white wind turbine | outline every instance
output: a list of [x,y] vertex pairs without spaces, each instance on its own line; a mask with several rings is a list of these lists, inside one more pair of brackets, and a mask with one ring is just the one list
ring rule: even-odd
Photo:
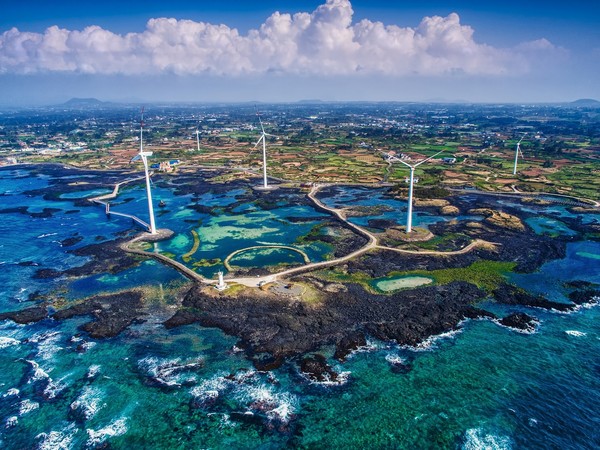
[[524,139],[525,135],[517,142],[515,153],[514,167],[513,171],[513,175],[516,175],[517,169],[517,165],[519,153],[521,156],[521,158],[524,158],[523,154],[520,148],[521,141]]
[[196,133],[197,147],[197,151],[200,152],[200,144],[199,135],[200,133],[198,128],[197,127]]
[[410,169],[409,195],[408,202],[408,213],[406,231],[407,233],[411,233],[412,229],[412,220],[413,198],[414,174],[415,168],[424,163],[430,160],[444,151],[443,150],[415,164],[409,164],[402,160],[396,158],[395,160],[409,167]]
[[149,231],[152,234],[156,234],[156,230],[152,200],[150,179],[148,169],[148,164],[147,157],[151,156],[153,152],[143,151],[143,117],[144,109],[142,108],[141,116],[140,129],[140,150],[139,154],[132,158],[131,162],[141,159],[144,165],[146,184],[146,189],[148,204],[149,216],[150,220]]
[[259,114],[257,111],[257,114],[261,128],[261,135],[259,139],[255,144],[254,147],[257,147],[262,141],[263,155],[263,189],[269,189],[267,177],[267,170],[266,147],[266,136],[275,137],[274,135],[266,133]]

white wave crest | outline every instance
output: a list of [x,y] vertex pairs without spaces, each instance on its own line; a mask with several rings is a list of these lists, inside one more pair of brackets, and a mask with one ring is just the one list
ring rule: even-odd
[[43,238],[57,235],[59,233],[49,233],[45,234],[42,234],[37,236],[38,240],[39,239]]
[[29,413],[39,408],[39,403],[32,401],[28,399],[24,399],[26,400],[21,401],[19,405],[19,415],[22,416],[25,414]]
[[236,394],[237,399],[246,404],[252,410],[264,412],[270,420],[276,420],[287,423],[295,412],[298,410],[298,401],[297,397],[288,392],[278,393],[270,386],[261,384],[257,386],[243,386]]
[[181,358],[169,359],[164,359],[153,357],[146,357],[138,362],[138,366],[149,376],[162,385],[172,387],[177,387],[187,382],[194,382],[197,378],[189,372],[202,367],[204,364],[204,358],[199,357],[187,362],[181,362]]
[[387,362],[393,365],[402,365],[406,363],[406,360],[401,357],[400,356],[395,354],[389,353],[390,354],[386,354],[385,359]]
[[107,438],[112,437],[124,435],[128,430],[126,423],[127,423],[127,417],[122,417],[107,425],[107,426],[96,431],[91,429],[87,430],[88,436],[89,437],[87,442],[88,448],[103,443]]
[[457,329],[429,337],[415,346],[403,346],[400,348],[405,348],[414,351],[427,351],[435,349],[437,346],[437,344],[440,340],[451,339],[459,334],[464,330],[461,328],[457,328]]
[[95,342],[84,341],[83,343],[82,343],[77,347],[78,351],[85,352],[86,352],[98,344]]
[[36,436],[36,439],[41,439],[41,441],[38,445],[38,450],[70,450],[73,446],[74,435],[79,431],[75,426],[75,424],[71,424],[61,431],[52,431],[49,433],[41,433]]
[[489,434],[485,434],[485,432],[479,428],[474,429],[470,429],[466,431],[464,441],[462,448],[464,450],[508,450],[512,448],[511,441],[508,437]]
[[63,377],[56,381],[55,381],[48,377],[48,383],[43,392],[44,397],[48,399],[53,399],[65,389],[69,385],[64,382],[68,375]]
[[101,366],[99,365],[91,365],[88,369],[86,376],[86,378],[90,379],[96,377],[99,372],[100,372]]
[[38,344],[38,351],[36,356],[40,359],[45,360],[49,360],[53,359],[56,354],[63,348],[57,345],[57,343],[61,338],[61,334],[59,332],[55,332],[45,331],[47,332],[38,333],[28,339],[28,342]]
[[3,349],[11,346],[15,346],[20,344],[20,341],[16,339],[8,337],[2,336],[0,336],[0,349]]
[[215,399],[225,390],[229,387],[231,381],[223,376],[214,376],[214,377],[203,381],[197,386],[191,389],[190,393],[200,402],[204,402]]
[[85,419],[88,420],[95,416],[98,411],[106,405],[106,403],[102,403],[102,396],[103,392],[98,388],[90,386],[85,386],[77,399],[71,403],[70,408],[74,411],[79,410]]
[[7,418],[5,422],[5,428],[11,428],[17,425],[18,423],[18,417],[16,416],[11,416]]
[[572,336],[578,337],[582,337],[587,335],[587,333],[575,330],[565,330],[565,333]]
[[50,379],[50,377],[48,373],[35,361],[31,360],[26,360],[27,363],[31,364],[33,371],[33,375],[29,378],[28,383],[28,384],[41,380],[45,380]]
[[3,393],[3,398],[9,397],[12,396],[17,396],[20,394],[20,390],[16,388],[10,388],[4,395]]

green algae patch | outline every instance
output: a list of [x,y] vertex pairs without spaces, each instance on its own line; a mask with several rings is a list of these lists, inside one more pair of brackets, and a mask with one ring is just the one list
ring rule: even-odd
[[[407,289],[418,287],[407,285],[386,290],[381,288],[378,284],[385,280],[397,280],[406,279],[410,280],[421,279],[433,280],[433,284],[442,285],[457,281],[464,281],[475,285],[490,293],[506,280],[506,275],[514,270],[518,263],[486,260],[481,260],[463,268],[451,268],[428,271],[424,270],[401,272],[390,272],[387,277],[374,279],[364,272],[358,272],[350,274],[335,270],[327,270],[315,272],[319,277],[328,281],[359,284],[368,291],[374,293],[385,293],[392,292],[398,289]],[[384,284],[384,288],[389,287]]]
[[182,256],[183,261],[188,262],[189,262],[192,256],[198,249],[200,245],[200,239],[198,234],[196,230],[191,230],[191,233],[193,237],[193,245],[190,251],[189,251],[183,255]]
[[493,291],[498,285],[506,280],[506,274],[512,272],[518,263],[512,262],[508,262],[481,260],[463,268],[454,268],[442,269],[431,271],[418,271],[406,273],[404,275],[420,275],[430,277],[434,279],[436,284],[447,284],[456,281],[463,281],[474,284],[483,289],[489,292]]

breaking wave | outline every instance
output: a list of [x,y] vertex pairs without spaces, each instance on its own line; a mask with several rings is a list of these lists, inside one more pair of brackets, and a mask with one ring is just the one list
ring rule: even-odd
[[498,436],[490,434],[486,434],[482,429],[478,428],[474,429],[470,429],[466,431],[462,448],[464,450],[508,450],[512,448],[511,441],[508,437],[502,436]]
[[198,357],[182,363],[181,358],[170,359],[166,359],[154,357],[146,357],[138,362],[138,366],[147,376],[160,385],[168,387],[178,387],[186,384],[195,383],[197,379],[195,374],[189,373],[204,366],[204,357]]
[[88,420],[95,416],[98,411],[107,404],[102,402],[102,391],[96,387],[90,386],[85,386],[77,399],[71,403],[70,407],[72,411],[79,413],[83,419]]
[[105,427],[98,430],[97,431],[89,429],[87,430],[88,438],[87,445],[91,447],[92,446],[96,446],[105,442],[107,438],[112,437],[124,435],[128,431],[127,422],[128,419],[125,417],[121,417],[111,423]]

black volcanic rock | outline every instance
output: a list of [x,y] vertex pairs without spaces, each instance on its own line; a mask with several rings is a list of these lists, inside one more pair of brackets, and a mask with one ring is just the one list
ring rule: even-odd
[[14,311],[10,312],[0,313],[0,320],[4,320],[9,319],[19,324],[26,324],[31,323],[38,322],[42,320],[48,316],[48,312],[46,306],[37,306],[29,308],[18,311]]
[[580,305],[590,303],[597,303],[600,298],[600,290],[589,289],[579,290],[569,293],[569,299],[577,305]]
[[132,324],[139,321],[140,310],[142,306],[142,294],[136,291],[127,291],[114,294],[96,296],[76,305],[55,312],[52,317],[56,320],[62,320],[77,316],[92,315],[96,320],[83,324],[80,328],[89,333],[92,338],[106,338],[116,336]]
[[83,236],[75,236],[64,239],[60,242],[63,247],[67,247],[75,245],[83,240]]
[[78,267],[74,267],[66,270],[64,274],[70,276],[88,276],[94,274],[106,272],[116,273],[132,267],[138,264],[138,260],[130,254],[126,253],[119,246],[129,240],[129,235],[126,238],[89,245],[68,251],[68,252],[78,256],[92,257],[92,259],[83,265]]
[[337,356],[346,356],[348,350],[363,342],[358,333],[369,334],[386,341],[394,340],[400,344],[415,345],[432,335],[442,333],[456,328],[464,318],[486,317],[490,314],[475,308],[472,304],[485,298],[486,294],[475,286],[464,282],[455,282],[442,286],[429,286],[398,292],[388,296],[371,294],[358,285],[349,284],[344,292],[321,292],[324,298],[319,305],[313,306],[298,300],[280,298],[273,294],[256,296],[239,293],[232,297],[225,295],[218,296],[207,293],[202,286],[193,286],[184,297],[182,309],[165,322],[165,326],[170,327],[197,322],[204,326],[219,328],[230,335],[239,337],[248,356],[269,354],[275,359],[308,353],[325,345],[338,344],[340,351]]
[[366,338],[363,332],[356,332],[344,336],[337,344],[335,353],[333,357],[343,362],[349,354],[361,347],[366,346]]
[[35,273],[32,278],[35,279],[52,279],[60,277],[63,273],[62,272],[55,269],[45,268],[41,268],[43,269],[38,269]]
[[537,323],[536,319],[522,312],[518,312],[505,317],[499,321],[500,324],[507,327],[528,332],[532,332],[535,331],[535,326]]
[[535,296],[518,287],[503,283],[493,292],[494,298],[500,303],[511,305],[518,305],[536,307],[547,309],[554,309],[560,311],[571,311],[575,305],[567,303],[562,303],[550,301],[541,296]]
[[338,374],[328,365],[325,357],[319,354],[317,354],[310,357],[306,357],[301,360],[300,367],[301,372],[305,374],[310,380],[320,382],[335,382],[338,378]]
[[16,264],[19,266],[26,267],[38,266],[39,264],[33,261],[22,261]]

